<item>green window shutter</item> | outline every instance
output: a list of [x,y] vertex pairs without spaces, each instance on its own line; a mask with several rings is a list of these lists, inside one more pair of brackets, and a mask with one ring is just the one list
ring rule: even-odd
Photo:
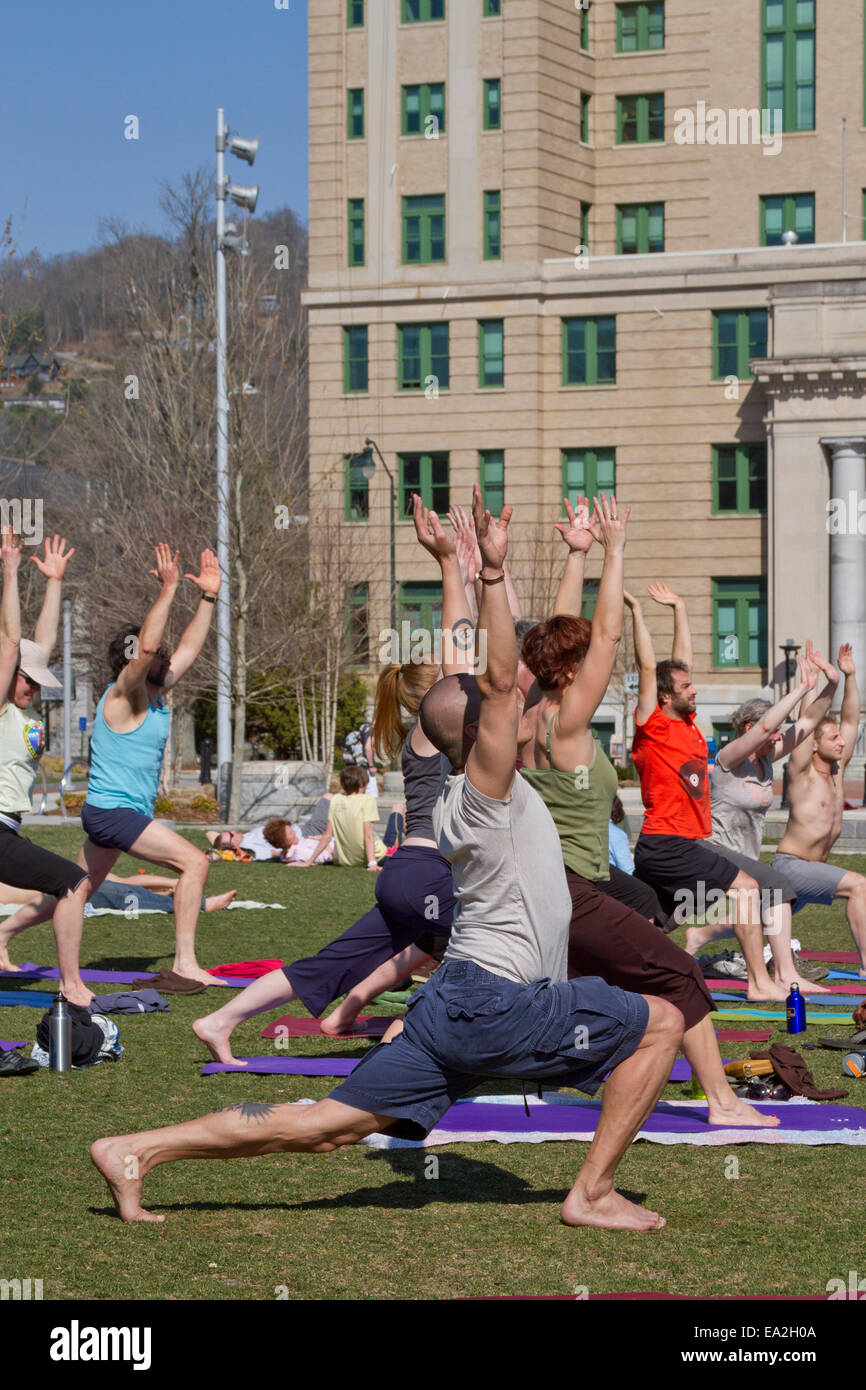
[[366,667],[369,663],[369,585],[365,582],[348,586],[346,594],[346,660],[349,665]]
[[365,265],[365,199],[348,199],[348,263],[351,268]]
[[501,79],[496,79],[484,80],[483,91],[483,127],[485,131],[501,130]]
[[402,90],[403,101],[402,114],[402,135],[421,134],[421,88],[417,86],[404,86]]
[[349,393],[364,393],[368,391],[368,330],[366,326],[353,326],[344,328],[344,392]]
[[426,89],[428,95],[425,128],[437,133],[444,134],[446,130],[445,98],[445,87],[443,83],[432,84]]
[[504,485],[504,450],[486,450],[479,453],[479,478],[482,494],[482,504],[493,516],[498,517],[503,509],[505,492]]
[[479,387],[504,387],[504,322],[500,320],[479,321]]
[[[581,616],[589,621],[593,619],[597,601],[600,581],[596,578],[584,579],[582,594]],[[609,752],[610,735],[608,735],[606,752]],[[609,732],[613,733],[613,725]]]
[[421,388],[422,380],[421,339],[421,326],[414,324],[398,326],[398,366],[399,390],[417,390]]
[[664,93],[655,93],[641,99],[645,102],[646,120],[646,140],[650,142],[664,140]]
[[349,89],[347,107],[347,138],[351,140],[364,138],[364,89]]
[[586,202],[581,202],[581,243],[588,254],[590,247],[589,234],[592,205]]
[[590,144],[590,127],[589,123],[590,103],[590,95],[586,93],[581,93],[580,108],[580,138],[582,143]]
[[590,51],[589,42],[589,16],[590,0],[581,0],[580,42],[580,47],[585,51]]
[[766,582],[763,578],[729,579],[713,579],[713,664],[717,667],[764,667],[767,662],[767,615]]
[[737,468],[736,447],[731,445],[713,447],[713,512],[730,512],[738,510]]
[[364,26],[364,0],[348,0],[347,28],[359,28]]
[[369,483],[362,473],[360,460],[356,461],[353,457],[347,457],[345,463],[345,521],[350,522],[360,522],[369,520]]
[[424,375],[436,377],[436,383],[441,391],[450,387],[449,324],[446,322],[439,322],[425,326],[424,334],[429,342],[429,372]]
[[485,260],[501,260],[501,191],[486,191],[484,195],[484,208],[483,212],[484,222],[483,234],[484,250],[483,254]]

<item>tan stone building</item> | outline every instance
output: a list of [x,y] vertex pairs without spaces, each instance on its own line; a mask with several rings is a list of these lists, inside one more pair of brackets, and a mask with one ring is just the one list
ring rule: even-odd
[[[339,497],[353,559],[346,590],[358,660],[376,674],[380,631],[390,627],[389,468],[395,483],[395,607],[417,627],[437,622],[436,569],[419,550],[405,515],[408,492],[420,488],[429,506],[468,501],[476,477],[493,507],[505,496],[515,505],[514,569],[526,616],[542,616],[562,547],[552,530],[565,494],[611,488],[634,509],[627,555],[627,585],[641,594],[652,579],[664,579],[689,601],[703,729],[722,731],[732,706],[769,684],[784,689],[783,641],[814,638],[823,651],[853,639],[866,686],[866,130],[864,126],[864,0],[591,0],[588,9],[574,0],[316,0],[310,7],[310,277],[311,479]],[[621,693],[598,716],[602,734],[622,742]],[[646,600],[660,655],[669,653],[670,615]],[[375,441],[373,477],[366,478],[358,458],[368,437]]]

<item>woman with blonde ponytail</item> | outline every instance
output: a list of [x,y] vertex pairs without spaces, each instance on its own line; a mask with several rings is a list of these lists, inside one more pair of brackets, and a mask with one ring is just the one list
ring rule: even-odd
[[[414,661],[386,666],[379,677],[371,736],[376,758],[391,763],[401,753],[406,811],[405,837],[398,850],[385,861],[376,883],[376,906],[316,955],[264,975],[217,1012],[194,1023],[194,1030],[219,1062],[233,1063],[229,1040],[234,1027],[249,1017],[297,999],[316,1018],[340,995],[347,996],[321,1024],[324,1034],[337,1037],[351,1031],[361,1009],[381,992],[393,986],[432,955],[442,957],[451,928],[455,904],[450,864],[439,851],[431,817],[443,776],[440,753],[422,732],[417,716],[423,697],[441,675],[471,670],[472,655],[468,653],[455,660],[443,660],[442,667]],[[453,538],[443,530],[436,514],[426,512],[417,496],[414,500],[415,531],[422,545],[440,558],[443,578],[443,628],[448,635],[459,624],[471,623]],[[442,646],[454,657],[457,644],[452,640]]]

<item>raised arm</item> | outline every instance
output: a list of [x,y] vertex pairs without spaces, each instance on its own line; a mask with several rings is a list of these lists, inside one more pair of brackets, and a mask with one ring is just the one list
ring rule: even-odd
[[846,676],[840,718],[840,731],[845,742],[845,750],[842,760],[843,767],[847,765],[853,754],[859,732],[860,704],[860,697],[856,679],[856,672],[851,643],[841,645],[837,660],[838,669]]
[[474,578],[481,568],[481,557],[478,548],[473,522],[462,506],[454,504],[449,509],[449,519],[453,528],[457,555],[470,615],[477,613],[480,600],[481,583]]
[[13,534],[12,526],[4,527],[0,539],[0,559],[3,575],[3,590],[0,602],[0,707],[5,705],[18,667],[19,647],[21,637],[20,604],[18,586],[18,571],[22,553],[23,541]]
[[[814,731],[821,719],[828,715],[840,680],[839,672],[817,652],[813,650],[811,641],[807,641],[805,656],[798,659],[801,669],[801,680],[804,672],[804,663],[811,667],[815,675],[815,682],[804,696],[798,720],[784,732],[781,743],[774,754],[774,761],[790,753],[789,775],[792,767],[796,771],[800,762],[804,765],[810,761],[812,749],[810,745],[806,748],[802,760],[798,751]],[[826,679],[822,689],[815,695],[818,676],[822,671]]]
[[592,527],[588,502],[584,495],[578,494],[576,508],[573,508],[568,498],[563,499],[569,523],[553,523],[569,549],[554,608],[554,615],[569,615],[577,617],[581,616],[585,565],[586,556],[597,534]]
[[691,671],[693,656],[692,642],[685,601],[679,596],[672,592],[666,583],[657,583],[648,585],[648,591],[655,602],[674,609],[674,636],[671,656],[674,661],[682,662]]
[[[716,760],[724,770],[730,771],[736,768],[754,753],[766,740],[769,736],[777,731],[785,719],[809,690],[813,689],[817,681],[818,671],[804,658],[800,658],[800,681],[794,689],[773,705],[747,730],[738,738],[725,745],[718,755]],[[779,757],[784,752],[780,748]]]
[[179,583],[178,554],[173,555],[168,544],[160,543],[155,548],[157,567],[149,572],[158,578],[161,586],[160,593],[144,620],[137,639],[129,638],[132,645],[128,663],[121,671],[109,694],[111,701],[121,697],[128,700],[136,691],[143,690],[154,656],[160,644],[173,600]]
[[507,551],[507,530],[513,508],[505,505],[498,521],[482,508],[480,486],[476,483],[473,490],[473,513],[482,559],[482,593],[479,616],[479,631],[486,631],[486,664],[476,675],[480,701],[477,737],[469,754],[466,769],[472,784],[483,794],[498,800],[507,801],[514,783],[518,721],[517,684],[517,648],[513,622],[504,585],[504,564]]
[[215,601],[220,588],[221,578],[217,558],[213,551],[206,549],[201,552],[200,572],[198,576],[188,573],[184,577],[192,581],[202,592],[195,614],[185,630],[172,658],[166,688],[175,684],[191,666],[201,652],[208,634],[215,607]]
[[637,704],[634,715],[635,725],[643,725],[650,717],[657,704],[656,658],[651,636],[644,619],[640,602],[635,596],[624,590],[623,595],[624,603],[631,611],[633,623],[633,639],[639,675],[639,688]]
[[563,693],[558,720],[558,728],[561,738],[568,738],[586,731],[609,685],[622,634],[623,610],[623,558],[630,507],[620,515],[615,496],[602,495],[601,499],[594,499],[595,512],[592,520],[605,556],[593,621],[590,643],[580,671]]
[[57,535],[45,540],[45,558],[34,555],[30,559],[46,577],[46,587],[42,608],[35,628],[34,639],[49,664],[56,642],[58,629],[62,583],[67,563],[75,552],[74,546],[66,550],[67,541]]
[[419,495],[413,494],[413,518],[418,541],[439,563],[442,576],[443,601],[442,622],[442,670],[444,675],[474,672],[475,644],[475,633],[457,556],[455,536],[445,531],[437,514],[425,508]]

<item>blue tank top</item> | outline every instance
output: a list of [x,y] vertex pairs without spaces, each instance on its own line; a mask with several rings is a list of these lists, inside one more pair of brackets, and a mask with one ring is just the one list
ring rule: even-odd
[[110,685],[101,698],[96,711],[91,747],[91,771],[86,800],[90,805],[105,809],[128,808],[153,817],[163,754],[169,731],[169,709],[160,701],[150,705],[141,725],[128,733],[118,733],[110,728],[104,719],[104,704]]

